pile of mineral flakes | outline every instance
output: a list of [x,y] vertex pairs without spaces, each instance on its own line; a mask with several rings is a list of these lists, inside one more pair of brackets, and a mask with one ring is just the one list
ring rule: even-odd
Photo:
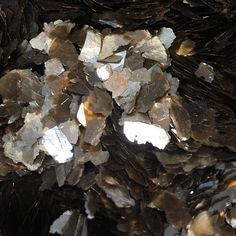
[[[96,228],[93,223],[102,218],[112,221],[111,230],[118,230],[116,235],[201,236],[221,236],[234,235],[232,228],[236,227],[235,209],[236,185],[232,180],[235,162],[224,175],[226,186],[219,186],[216,177],[217,172],[207,177],[221,152],[226,148],[236,152],[235,138],[223,139],[229,130],[218,131],[215,120],[217,115],[215,109],[207,109],[204,103],[187,103],[178,93],[179,79],[168,72],[171,65],[169,50],[176,36],[172,29],[164,27],[152,33],[146,30],[127,31],[105,28],[100,32],[88,26],[78,29],[75,24],[68,21],[57,21],[44,24],[43,31],[24,45],[24,54],[35,54],[34,61],[41,69],[15,69],[7,72],[0,80],[0,93],[2,100],[0,107],[1,141],[1,150],[0,174],[3,179],[13,175],[26,176],[34,171],[40,175],[41,181],[39,191],[46,191],[55,187],[71,186],[82,191],[82,208],[67,209],[52,223],[48,232],[63,235],[90,235]],[[214,68],[202,62],[196,72],[196,80],[204,78],[207,83],[214,81]],[[226,164],[218,163],[215,169],[224,173]],[[208,197],[217,189],[221,189],[212,199]],[[187,47],[182,45],[177,53],[181,54]]]

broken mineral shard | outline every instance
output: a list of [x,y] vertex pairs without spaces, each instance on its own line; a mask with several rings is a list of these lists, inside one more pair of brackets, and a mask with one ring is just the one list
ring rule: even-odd
[[100,188],[105,192],[108,198],[112,199],[116,206],[120,208],[128,208],[135,205],[135,200],[131,197],[129,192],[127,188],[117,179],[109,174],[110,173],[105,170],[106,169],[100,168],[99,175],[98,173],[97,179],[97,183]]
[[41,164],[42,163],[35,160],[39,154],[39,149],[37,141],[42,135],[42,131],[43,125],[41,122],[41,116],[34,113],[27,113],[25,119],[24,124],[20,130],[14,135],[10,132],[6,133],[2,138],[4,142],[3,149],[4,147],[4,154],[8,157],[13,160],[14,163],[21,163],[25,165],[28,169],[32,171],[38,169]]
[[53,40],[49,38],[45,32],[42,32],[34,38],[30,40],[30,44],[32,48],[37,49],[46,53],[48,53],[48,51],[51,45],[52,41]]
[[139,144],[145,144],[148,142],[152,144],[154,146],[160,149],[164,149],[169,142],[170,138],[170,137],[167,132],[163,129],[154,125],[144,123],[140,122],[125,121],[124,124],[124,129],[123,131],[128,140],[132,142],[136,142],[135,141]]
[[174,97],[173,95],[171,102],[170,113],[170,117],[173,123],[175,129],[172,129],[172,132],[176,134],[181,141],[185,141],[189,139],[190,138],[191,130],[191,122],[190,117],[188,112],[184,106],[182,100],[180,99],[181,98],[176,96]]
[[159,38],[156,36],[146,41],[142,47],[140,49],[141,52],[143,52],[142,56],[145,58],[156,61],[160,63],[167,63],[167,55],[166,50]]
[[83,230],[81,229],[81,225],[83,229],[83,225],[80,224],[83,223],[79,221],[84,221],[78,210],[67,210],[54,221],[50,227],[49,232],[50,234],[54,234],[56,233],[60,235],[84,235],[84,236],[88,234],[82,234]]
[[[113,55],[113,54],[120,46],[124,46],[128,45],[131,41],[131,38],[128,37],[124,35],[120,34],[112,34],[114,35],[109,35],[105,36],[105,37],[102,44],[102,48],[99,55],[99,60],[102,60],[108,57]],[[90,46],[91,48],[91,45]]]
[[68,140],[65,134],[56,126],[55,127],[46,131],[42,139],[42,143],[47,153],[54,158],[54,160],[58,162],[59,163],[63,163],[67,162],[72,158],[73,154],[71,151],[73,147]]
[[139,82],[137,82],[129,81],[128,86],[128,87],[125,91],[121,96],[116,98],[115,100],[118,105],[128,114],[132,112],[134,108],[136,102],[136,98],[140,90],[141,86]]
[[121,57],[121,60],[117,63],[109,63],[112,68],[114,71],[119,71],[120,73],[123,69],[126,56],[127,52],[125,51],[120,51],[122,52],[115,53],[114,56]]
[[163,45],[164,45],[166,49],[170,48],[171,45],[176,37],[172,29],[170,28],[163,27],[162,29],[161,27],[160,33],[158,35],[159,38]]
[[183,41],[178,49],[177,48],[176,54],[180,56],[184,56],[184,57],[193,55],[194,50],[196,43],[193,41],[189,39],[187,39]]
[[65,122],[60,124],[59,127],[63,133],[64,133],[68,140],[71,144],[76,144],[78,140],[79,135],[80,133],[78,123],[77,123],[74,121],[67,121]]
[[58,58],[53,58],[45,62],[45,75],[59,75],[65,71],[65,70],[61,62]]
[[157,125],[161,127],[167,131],[169,130],[170,119],[169,117],[170,99],[169,97],[165,97],[161,99],[161,101],[154,103],[150,110],[148,112],[149,116],[151,119],[153,124]]
[[104,82],[104,85],[107,90],[112,92],[112,97],[115,98],[121,95],[128,87],[128,80],[129,80],[131,76],[131,72],[126,68],[121,72],[114,72],[110,78]]
[[198,69],[195,71],[195,75],[199,78],[203,77],[206,82],[211,83],[214,79],[215,72],[214,71],[213,67],[203,62],[202,61],[199,65]]
[[92,30],[88,30],[87,33],[85,42],[83,47],[79,56],[79,60],[84,62],[88,62],[95,63],[97,60],[101,47],[101,37],[100,33],[96,33]]
[[110,64],[106,64],[104,65],[103,65],[97,68],[96,71],[97,75],[100,79],[101,81],[105,81],[110,78],[110,77],[112,74],[112,68]]
[[69,20],[63,21],[59,19],[53,22],[48,23],[44,23],[44,30],[47,35],[51,38],[55,38],[66,39],[72,29],[74,28],[75,24],[70,22]]

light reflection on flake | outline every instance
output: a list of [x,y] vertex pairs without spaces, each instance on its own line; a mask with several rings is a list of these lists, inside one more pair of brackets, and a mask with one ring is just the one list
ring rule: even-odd
[[138,144],[145,144],[148,142],[152,144],[154,146],[160,149],[164,149],[165,147],[169,142],[170,137],[167,132],[163,129],[154,125],[152,125],[140,122],[125,121],[124,124],[124,129],[123,131],[129,141],[133,142],[137,141]]
[[124,65],[127,52],[126,51],[123,51],[119,52],[113,55],[119,56],[123,57],[122,58],[120,62],[118,63],[109,63],[113,70],[115,71],[119,71],[119,72],[123,70]]
[[87,124],[86,120],[86,117],[84,109],[84,105],[85,104],[81,103],[77,114],[77,119],[80,123],[81,124],[82,124],[85,128]]
[[85,42],[83,47],[79,56],[79,60],[81,61],[95,63],[97,60],[101,47],[101,35],[98,33],[93,32],[95,31],[89,30],[87,33]]
[[54,160],[58,162],[59,163],[63,163],[67,162],[72,158],[73,154],[71,151],[73,147],[72,146],[69,142],[67,138],[63,132],[62,132],[57,126],[53,128],[46,131],[42,139],[42,143],[44,147],[48,154],[54,158]]
[[166,49],[170,48],[171,45],[176,37],[172,29],[170,28],[163,27],[163,29],[162,27],[158,36],[160,40],[165,47]]
[[63,233],[63,229],[69,220],[73,213],[72,211],[68,210],[66,211],[60,216],[56,219],[50,227],[49,233],[54,234],[56,233],[61,234]]
[[105,64],[107,65],[104,65],[100,67],[99,66],[96,70],[98,77],[102,80],[100,81],[104,81],[108,79],[109,79],[112,74],[112,68],[109,64]]

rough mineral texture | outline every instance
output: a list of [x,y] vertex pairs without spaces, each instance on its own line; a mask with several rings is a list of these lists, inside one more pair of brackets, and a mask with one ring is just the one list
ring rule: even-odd
[[0,236],[44,236],[48,235],[83,236],[117,235],[124,236],[235,236],[236,222],[236,61],[236,2],[232,0],[105,0],[38,0],[10,1],[0,0]]

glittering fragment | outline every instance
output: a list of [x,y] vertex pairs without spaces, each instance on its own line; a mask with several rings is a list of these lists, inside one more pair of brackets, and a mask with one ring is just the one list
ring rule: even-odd
[[154,37],[146,41],[142,47],[140,49],[141,52],[143,57],[149,59],[154,60],[160,63],[167,63],[167,55],[165,47],[163,45],[160,40],[157,36],[154,36]]
[[120,46],[124,46],[129,44],[131,42],[131,38],[125,36],[120,34],[114,34],[112,35],[107,35],[103,40],[102,44],[102,48],[99,55],[99,60],[102,60],[114,54],[112,53],[115,52]]
[[131,113],[133,111],[136,101],[136,97],[137,97],[140,90],[141,86],[139,82],[135,82],[129,81],[128,83],[128,87],[125,91],[125,92],[121,94],[122,95],[116,98],[115,99],[116,103],[127,113]]
[[[189,213],[189,210],[184,206],[184,202],[179,199],[173,194],[167,191],[163,191],[162,193],[156,195],[152,200],[149,205],[152,208],[156,208],[163,209],[165,212],[168,222],[176,227],[178,230],[182,228],[187,226],[191,219],[191,217]],[[174,206],[170,203],[172,203],[175,202]]]
[[128,67],[130,70],[135,71],[133,70],[143,69],[144,59],[139,53],[133,53],[133,54],[128,57],[127,56],[125,63],[127,68]]
[[99,89],[95,89],[94,91],[90,93],[90,95],[83,104],[81,104],[78,111],[77,116],[78,121],[84,126],[86,126],[84,141],[90,144],[95,146],[99,143],[103,130],[105,127],[105,121],[107,117],[111,113],[112,109],[112,102],[111,98],[108,94],[108,93],[104,91]]
[[234,206],[233,208],[228,211],[225,217],[228,224],[231,225],[235,230],[236,226],[236,210]]
[[78,124],[74,121],[66,121],[68,122],[61,123],[59,126],[60,130],[64,133],[68,140],[71,144],[76,144],[78,140],[79,135],[80,133]]
[[110,78],[104,82],[104,85],[107,90],[112,92],[112,97],[115,98],[121,95],[128,87],[128,80],[129,80],[131,76],[131,72],[127,69],[125,69],[121,72],[114,72]]
[[218,235],[231,236],[233,235],[231,231],[224,226],[222,220],[219,216],[215,215],[211,215],[210,213],[206,211],[202,211],[196,216],[191,224],[188,232],[188,236],[192,236],[211,235]]
[[169,89],[169,83],[167,79],[166,80],[166,75],[161,72],[160,73],[159,67],[155,67],[152,71],[151,80],[149,83],[143,85],[141,89],[138,97],[136,107],[137,105],[137,110],[140,112],[147,112],[151,107],[156,99],[161,97],[165,95],[165,94]]
[[158,34],[158,36],[160,40],[165,47],[166,49],[170,48],[171,45],[176,37],[176,36],[171,28],[169,28],[163,27]]
[[143,67],[144,68],[142,68],[132,71],[132,76],[131,80],[138,82],[147,83],[149,83],[151,80],[151,76],[153,68],[150,68],[148,71],[147,69]]
[[177,48],[176,54],[180,56],[185,56],[185,57],[193,55],[194,50],[195,46],[195,42],[189,39],[187,39],[183,41],[178,49]]
[[198,69],[195,71],[195,75],[199,78],[203,77],[206,82],[211,83],[213,82],[215,73],[213,67],[203,62],[202,61],[199,65]]
[[139,122],[125,121],[124,124],[124,131],[123,131],[128,140],[132,142],[136,142],[135,141],[139,144],[146,144],[147,142],[160,149],[164,149],[165,147],[169,142],[170,137],[167,132],[163,129],[154,125],[147,124]]
[[136,50],[144,45],[144,43],[148,40],[152,38],[152,36],[149,31],[145,30],[137,30],[133,32],[127,32],[126,34],[131,36],[132,38],[132,42],[135,46],[135,50]]
[[42,89],[42,85],[41,83],[35,74],[34,74],[29,70],[13,70],[8,73],[0,79],[0,95],[1,95],[3,99],[11,99],[14,101],[25,103],[33,101],[36,101],[39,105],[42,101],[42,97],[41,93]]
[[107,64],[103,65],[97,68],[96,71],[98,76],[101,80],[102,81],[107,81],[105,80],[109,79],[112,74],[112,69],[111,65]]
[[127,52],[126,54],[126,51],[120,51],[122,52],[115,53],[114,56],[121,57],[121,60],[117,63],[109,63],[112,69],[115,71],[121,72],[123,69],[126,56]]
[[48,23],[44,23],[44,30],[47,35],[51,38],[55,38],[66,39],[72,29],[74,28],[75,24],[70,22],[69,20],[64,21],[60,20],[59,20],[52,22]]
[[107,118],[99,118],[97,119],[93,119],[88,121],[87,123],[87,127],[85,132],[84,141],[90,144],[95,146],[100,142],[100,138],[102,134],[105,127],[105,119]]
[[89,149],[85,151],[80,148],[82,147],[76,146],[75,149],[75,155],[77,158],[76,162],[82,165],[83,164],[89,161],[90,161],[95,165],[97,166],[104,163],[108,161],[109,157],[109,153],[106,151],[102,151],[101,145],[96,145],[98,146],[90,146],[90,148]]
[[[78,64],[78,55],[76,49],[72,43],[68,40],[67,40],[61,44],[54,46],[53,44],[50,48],[49,52],[49,56],[52,58],[59,58],[63,65],[64,65],[70,68]],[[56,45],[56,42],[55,43]]]
[[172,130],[178,137],[181,141],[187,140],[190,138],[191,128],[191,122],[188,111],[185,109],[178,97],[173,97],[172,99],[170,111],[170,116],[175,128],[175,130]]
[[77,119],[80,123],[81,124],[85,127],[87,125],[85,111],[85,107],[84,103],[81,103],[77,113]]
[[161,127],[167,131],[169,130],[170,119],[169,116],[170,100],[171,102],[170,98],[166,97],[159,102],[156,102],[148,112],[149,116],[151,119],[153,124],[157,125]]
[[43,134],[42,130],[43,126],[41,122],[41,116],[34,113],[28,113],[25,118],[25,123],[23,127],[17,132],[15,136],[10,133],[5,134],[3,137],[4,144],[3,146],[5,155],[11,159],[16,163],[20,162],[26,166],[30,170],[35,170],[39,168],[42,162],[40,161],[36,161],[36,158],[39,154],[40,149],[37,143],[37,141]]
[[84,216],[77,210],[68,210],[66,211],[54,221],[50,227],[49,232],[50,234],[54,234],[56,233],[60,235],[78,235],[85,236],[87,235],[87,231],[86,220]]
[[73,154],[71,151],[73,147],[72,146],[65,135],[58,127],[54,127],[54,128],[47,130],[44,134],[42,139],[42,143],[45,149],[49,155],[53,157],[56,161],[60,163],[64,163],[72,159]]
[[167,78],[170,84],[170,89],[169,93],[172,95],[175,95],[178,89],[179,85],[180,82],[178,78],[174,77],[172,77],[172,75],[168,73],[167,76]]
[[98,57],[101,47],[101,37],[100,33],[96,33],[92,30],[88,30],[87,33],[84,45],[79,56],[79,60],[85,62],[89,62],[94,63],[97,61]]
[[52,42],[52,39],[49,38],[45,32],[41,32],[39,35],[34,38],[30,40],[30,43],[31,47],[37,49],[46,53],[48,53],[50,47]]
[[55,58],[51,59],[46,62],[45,63],[45,74],[48,75],[59,75],[65,71],[65,70],[62,64],[59,59]]
[[135,205],[135,203],[134,199],[131,198],[127,189],[118,182],[118,180],[113,177],[108,175],[108,173],[106,173],[106,171],[101,168],[98,177],[97,182],[100,187],[105,191],[109,199],[110,197],[116,205],[116,206],[121,207],[128,208]]
[[151,122],[148,116],[147,115],[147,114],[142,113],[138,113],[138,112],[130,114],[125,114],[127,113],[123,112],[121,118],[119,120],[119,124],[120,126],[124,126],[124,122],[126,121],[135,122],[139,122],[149,124],[151,124]]
[[111,114],[112,108],[112,100],[110,96],[106,91],[99,89],[95,88],[93,92],[90,93],[89,101],[91,110],[95,113],[100,114],[101,114],[106,117]]

